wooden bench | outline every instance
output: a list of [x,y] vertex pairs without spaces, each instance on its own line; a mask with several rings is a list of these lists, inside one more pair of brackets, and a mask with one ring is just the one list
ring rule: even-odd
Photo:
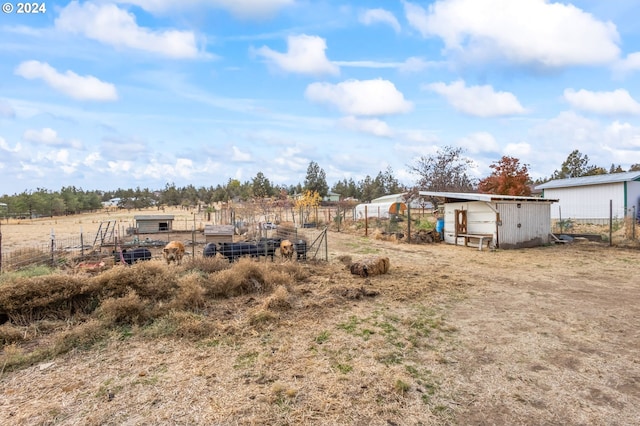
[[455,245],[457,245],[459,236],[460,237],[464,238],[464,242],[465,248],[468,244],[470,239],[479,239],[478,248],[480,250],[482,250],[485,241],[487,241],[487,247],[488,247],[493,238],[493,234],[457,234],[455,238]]

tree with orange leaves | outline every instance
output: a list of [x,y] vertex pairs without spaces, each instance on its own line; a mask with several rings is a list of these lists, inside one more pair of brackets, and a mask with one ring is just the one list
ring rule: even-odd
[[490,176],[480,181],[478,187],[480,192],[484,193],[505,195],[524,196],[531,196],[531,189],[528,184],[531,180],[528,171],[528,165],[524,164],[521,165],[519,159],[508,156],[504,156],[498,161],[488,166],[494,170]]

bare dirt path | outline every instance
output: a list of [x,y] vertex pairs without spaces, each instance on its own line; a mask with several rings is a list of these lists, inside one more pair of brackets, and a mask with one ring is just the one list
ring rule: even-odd
[[374,242],[392,261],[407,281],[433,277],[442,284],[463,284],[456,292],[446,292],[444,317],[457,331],[442,349],[444,358],[438,369],[459,407],[456,416],[456,424],[637,424],[640,414],[640,287],[640,251],[612,248],[602,244],[588,243],[532,249],[488,252],[441,245],[413,246]]

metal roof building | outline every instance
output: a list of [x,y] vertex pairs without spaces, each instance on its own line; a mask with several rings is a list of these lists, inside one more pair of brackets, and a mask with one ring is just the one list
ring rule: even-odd
[[[365,210],[367,217],[380,218],[389,218],[389,214],[405,214],[407,207],[405,200],[405,193],[398,193],[384,196],[374,199],[369,203],[358,204],[354,210],[354,220],[363,219],[365,218]],[[410,203],[411,209],[426,208],[432,208],[431,202],[426,205],[423,205],[416,201]]]
[[419,191],[419,195],[425,197],[435,197],[441,199],[444,204],[444,241],[450,244],[462,244],[466,245],[470,242],[477,243],[480,249],[486,240],[490,246],[507,249],[538,246],[548,244],[551,238],[551,228],[550,205],[558,200],[535,197],[513,196],[490,194]]
[[640,171],[634,172],[618,173],[553,180],[535,187],[543,191],[543,197],[558,199],[559,203],[552,208],[551,217],[555,219],[570,219],[582,222],[603,223],[609,220],[611,207],[612,217],[621,219],[629,215],[638,215],[640,203]]
[[136,223],[135,227],[138,234],[146,234],[172,231],[174,216],[172,215],[138,215],[134,216],[135,223]]

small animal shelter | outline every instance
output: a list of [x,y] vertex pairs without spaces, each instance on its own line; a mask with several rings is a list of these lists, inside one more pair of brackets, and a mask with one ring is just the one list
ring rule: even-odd
[[444,219],[443,237],[446,243],[458,245],[474,246],[481,250],[484,246],[503,249],[509,249],[539,246],[549,244],[552,238],[551,231],[551,204],[558,200],[533,197],[513,196],[489,194],[419,191],[420,196],[437,200],[439,205],[443,205]]
[[234,225],[216,225],[208,224],[205,225],[204,234],[206,243],[214,243],[233,242],[234,230]]
[[172,215],[137,215],[134,216],[136,232],[139,234],[149,234],[163,232],[172,232],[174,216]]

